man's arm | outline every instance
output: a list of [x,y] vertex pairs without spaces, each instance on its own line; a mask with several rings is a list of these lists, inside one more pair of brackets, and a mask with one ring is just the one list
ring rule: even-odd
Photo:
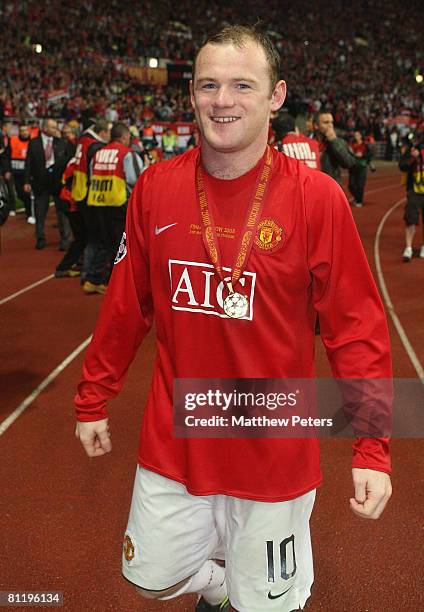
[[32,175],[31,177],[32,172],[31,165],[32,152],[33,150],[32,141],[30,141],[27,154],[25,161],[24,172],[24,185],[23,187],[26,193],[31,191],[31,181]]
[[356,165],[357,161],[355,156],[349,149],[345,141],[341,138],[335,137],[331,139],[327,138],[327,148],[331,153],[332,155],[343,168],[349,169]]
[[128,369],[143,339],[151,327],[153,315],[147,253],[141,220],[141,201],[142,185],[140,181],[133,193],[128,208],[126,230],[126,245],[122,244],[124,255],[115,266],[83,367],[83,374],[75,400],[78,424],[76,433],[90,456],[99,456],[111,449],[107,418],[106,401],[118,394],[124,383]]
[[140,156],[134,151],[126,154],[124,158],[124,170],[126,183],[127,187],[130,192],[134,187],[140,174],[142,173],[143,169],[143,164]]
[[10,139],[7,146],[0,150],[0,174],[4,176],[7,181],[11,178],[11,152]]
[[[318,174],[311,176],[305,190],[305,201],[308,224],[308,258],[312,281],[313,302],[320,318],[321,334],[335,379],[371,379],[382,380],[390,379],[392,375],[389,337],[385,313],[346,199],[340,187],[326,175]],[[351,501],[352,511],[363,517],[376,518],[380,515],[391,493],[389,474],[391,470],[388,439],[383,437],[369,438],[359,436],[353,446],[353,473],[355,496]]]

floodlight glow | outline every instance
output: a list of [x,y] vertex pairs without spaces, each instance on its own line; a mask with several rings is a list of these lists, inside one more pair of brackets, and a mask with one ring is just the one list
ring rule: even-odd
[[43,48],[41,44],[34,44],[33,47],[34,51],[38,54],[42,53]]
[[159,63],[157,58],[150,58],[149,61],[149,67],[152,68],[157,68]]
[[424,80],[424,76],[421,74],[417,74],[415,78],[416,78],[416,82],[418,83],[422,83]]

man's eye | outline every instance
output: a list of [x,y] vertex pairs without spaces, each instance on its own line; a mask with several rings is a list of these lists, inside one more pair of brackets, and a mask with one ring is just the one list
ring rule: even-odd
[[245,83],[238,83],[237,86],[238,89],[250,89],[250,85],[249,85]]
[[213,83],[206,83],[202,85],[202,89],[212,89],[216,87],[217,86]]

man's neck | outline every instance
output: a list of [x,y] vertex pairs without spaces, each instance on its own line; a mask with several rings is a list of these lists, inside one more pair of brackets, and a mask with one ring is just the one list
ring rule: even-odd
[[249,149],[235,152],[219,152],[212,149],[204,142],[202,142],[201,153],[202,164],[205,169],[211,176],[224,180],[229,180],[237,178],[246,173],[255,166],[262,157],[266,147],[266,142],[262,145],[256,146],[250,150]]

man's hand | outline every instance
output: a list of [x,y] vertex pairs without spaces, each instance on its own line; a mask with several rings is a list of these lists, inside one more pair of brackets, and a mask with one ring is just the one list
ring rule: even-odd
[[358,516],[365,518],[377,519],[382,513],[392,493],[390,477],[388,474],[376,470],[353,468],[352,474],[355,492],[354,497],[350,499],[350,505],[353,512]]
[[23,187],[24,192],[26,193],[30,193],[31,191],[31,185],[29,184],[24,184]]
[[108,418],[91,422],[77,422],[75,434],[77,438],[79,438],[88,456],[93,457],[104,455],[112,450],[111,436],[108,424]]
[[337,137],[336,131],[335,130],[333,126],[329,126],[325,129],[324,134],[325,138],[330,142],[336,139]]

